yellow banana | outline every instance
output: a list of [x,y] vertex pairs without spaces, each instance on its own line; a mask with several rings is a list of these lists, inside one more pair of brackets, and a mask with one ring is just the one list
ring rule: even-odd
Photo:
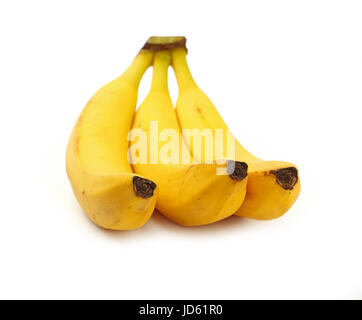
[[[225,175],[217,175],[218,164],[214,163],[206,164],[184,164],[182,154],[190,158],[190,163],[194,162],[184,142],[173,105],[169,95],[167,82],[168,70],[171,58],[170,52],[161,49],[168,48],[162,41],[154,45],[145,46],[156,51],[153,66],[153,76],[151,88],[149,93],[136,112],[132,133],[140,129],[147,135],[147,150],[153,149],[151,138],[153,129],[153,124],[157,124],[160,137],[157,141],[160,152],[158,161],[152,160],[151,152],[147,152],[147,161],[136,163],[135,155],[137,154],[136,146],[140,142],[141,138],[136,142],[136,134],[131,135],[131,156],[134,171],[146,176],[155,181],[159,189],[156,207],[164,215],[177,223],[187,226],[193,226],[207,224],[223,219],[233,214],[240,206],[246,193],[247,167],[245,163],[237,162],[232,162],[235,166],[235,171]],[[167,158],[170,153],[170,151],[177,156]],[[161,136],[165,133],[169,133],[169,136]],[[143,151],[139,147],[137,152]]]
[[[300,192],[300,184],[297,168],[292,163],[277,161],[264,161],[252,155],[238,143],[236,143],[235,150],[235,160],[240,161],[245,161],[248,165],[248,180],[247,193],[244,202],[236,214],[240,216],[258,219],[271,219],[276,218],[284,214],[293,204],[296,200]],[[172,65],[175,72],[179,88],[179,94],[176,105],[176,111],[182,129],[197,129],[199,130],[210,129],[214,130],[221,129],[223,133],[222,141],[224,147],[222,154],[226,154],[227,138],[227,134],[228,128],[210,100],[199,88],[194,81],[187,64],[186,57],[187,52],[185,46],[174,49],[172,52]],[[205,157],[205,148],[194,148],[192,141],[189,144],[191,152],[196,159],[203,161]],[[214,159],[218,158],[220,154],[213,153]]]
[[156,184],[151,181],[133,173],[131,166],[127,158],[128,150],[128,142],[127,137],[131,126],[137,99],[138,87],[141,78],[145,71],[152,63],[153,55],[151,51],[142,50],[123,75],[107,84],[97,91],[82,112],[72,132],[68,145],[66,155],[66,168],[75,196],[86,214],[97,225],[103,228],[117,230],[125,230],[138,228],[145,224],[152,214],[156,201]]

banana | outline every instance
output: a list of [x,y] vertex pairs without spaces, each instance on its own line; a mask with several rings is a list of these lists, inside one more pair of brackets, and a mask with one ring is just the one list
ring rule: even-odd
[[[168,90],[167,78],[171,57],[170,52],[162,49],[171,48],[167,44],[168,39],[158,42],[156,37],[155,42],[149,41],[145,47],[156,51],[153,66],[153,77],[150,92],[136,112],[132,131],[130,152],[134,171],[139,174],[146,176],[155,181],[159,188],[159,192],[156,205],[157,210],[170,219],[179,224],[186,226],[194,226],[208,224],[225,218],[233,214],[240,206],[246,193],[247,167],[245,163],[239,162],[228,162],[235,166],[235,170],[225,175],[217,175],[218,163],[193,164],[193,160],[186,145],[185,145]],[[137,148],[139,158],[142,150],[138,146],[141,140],[141,135],[137,138],[135,133],[138,129],[145,133],[147,139],[146,144],[147,150],[152,150],[154,141],[150,141],[155,123],[157,123],[160,136],[157,140],[160,152],[158,161],[152,160],[151,152],[147,152],[147,161],[136,160]],[[172,151],[176,155],[167,159],[168,152],[162,150]],[[190,163],[184,163],[182,155],[189,157]],[[161,134],[169,132],[169,137]]]
[[142,50],[123,75],[107,84],[97,91],[83,110],[74,127],[69,140],[66,155],[66,170],[75,195],[83,210],[94,223],[102,228],[116,230],[126,230],[138,228],[145,224],[154,210],[157,194],[156,184],[152,181],[133,173],[127,157],[128,151],[128,143],[127,136],[131,126],[137,99],[138,87],[141,78],[145,71],[152,63],[153,55],[151,51]]
[[[275,161],[264,161],[251,154],[237,142],[235,148],[235,160],[240,161],[245,161],[248,165],[248,181],[247,192],[245,200],[235,215],[257,219],[271,219],[279,217],[285,213],[293,204],[296,200],[300,192],[300,181],[298,177],[298,170],[295,165],[287,162]],[[200,129],[198,130],[210,129],[214,130],[221,129],[224,134],[221,139],[224,147],[221,154],[213,153],[213,159],[222,158],[226,152],[228,128],[211,101],[199,88],[196,84],[187,65],[186,57],[187,51],[184,45],[183,47],[175,48],[172,52],[172,65],[175,73],[179,88],[179,94],[176,105],[176,111],[182,129]],[[188,145],[193,156],[201,161],[205,159],[205,149],[195,148],[191,140]]]

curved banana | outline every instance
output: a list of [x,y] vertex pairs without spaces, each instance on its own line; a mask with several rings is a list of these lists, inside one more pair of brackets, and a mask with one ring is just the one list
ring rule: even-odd
[[[131,155],[134,171],[148,177],[156,182],[159,188],[159,193],[156,205],[157,209],[165,216],[179,224],[186,226],[194,226],[212,223],[232,215],[240,206],[246,193],[247,167],[245,163],[237,162],[232,162],[235,166],[235,171],[225,175],[216,175],[218,167],[217,163],[205,164],[187,164],[183,161],[182,154],[189,158],[190,163],[193,161],[187,147],[184,143],[182,135],[168,90],[167,77],[171,56],[169,51],[162,51],[162,45],[152,48],[156,51],[153,66],[153,78],[150,92],[136,112],[132,133],[140,129],[145,133],[147,139],[143,148],[147,148],[147,161],[135,161],[136,147],[140,142],[140,136],[137,142],[135,133],[131,137]],[[157,124],[160,138],[156,137],[159,149],[159,157],[157,161],[152,160],[151,153],[155,142],[152,138],[153,124]],[[138,148],[140,154],[142,149]]]
[[117,230],[125,230],[138,228],[145,224],[152,214],[156,201],[156,186],[154,182],[134,174],[127,158],[128,150],[128,143],[127,136],[130,130],[136,104],[139,82],[146,69],[152,64],[153,52],[142,50],[123,75],[104,86],[95,93],[82,112],[72,132],[68,145],[66,155],[66,168],[75,196],[86,214],[97,225],[103,228]]
[[[244,202],[236,214],[240,216],[258,219],[271,219],[279,217],[285,213],[293,204],[296,200],[300,192],[300,184],[297,168],[292,163],[277,161],[264,161],[252,155],[237,142],[235,148],[235,160],[240,161],[245,161],[248,165],[248,180],[247,193]],[[186,61],[186,56],[187,52],[185,46],[173,50],[172,55],[172,65],[175,72],[179,88],[179,94],[176,105],[176,111],[182,129],[197,129],[201,130],[208,129],[221,129],[224,134],[222,138],[223,146],[222,155],[226,154],[227,136],[228,128],[210,100],[199,88],[193,79]],[[194,157],[203,162],[205,155],[205,150],[201,148],[194,148],[192,142],[188,145]],[[214,158],[218,158],[220,154],[214,154]]]

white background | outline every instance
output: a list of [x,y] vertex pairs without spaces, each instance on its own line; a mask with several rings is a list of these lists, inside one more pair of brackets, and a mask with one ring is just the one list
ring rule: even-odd
[[[0,5],[0,76],[1,136],[0,298],[190,298],[277,298],[362,298],[362,216],[361,203],[362,159],[361,144],[362,76],[362,5],[360,1],[120,1],[2,1]],[[214,102],[234,133],[247,149],[264,159],[289,161],[298,164],[302,185],[301,195],[291,210],[279,220],[261,222],[234,217],[214,225],[196,228],[180,227],[157,215],[140,230],[128,232],[109,232],[96,228],[83,214],[72,193],[65,171],[65,150],[70,131],[83,107],[97,89],[123,72],[150,35],[185,35],[188,39],[188,61],[196,81]],[[151,69],[140,84],[140,102],[149,90]],[[177,85],[170,69],[170,88],[173,98],[177,98]]]

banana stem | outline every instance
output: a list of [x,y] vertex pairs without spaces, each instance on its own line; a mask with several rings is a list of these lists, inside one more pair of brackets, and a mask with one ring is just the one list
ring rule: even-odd
[[182,36],[166,36],[168,37],[160,36],[153,36],[148,39],[143,48],[143,49],[147,50],[156,51],[171,50],[180,47],[186,47],[186,38]]
[[151,90],[154,91],[168,91],[168,68],[170,64],[171,58],[170,52],[166,51],[160,51],[155,53],[155,55],[153,65],[153,77],[151,86]]
[[180,90],[184,90],[188,88],[196,85],[189,68],[186,60],[186,56],[187,52],[185,48],[178,48],[172,51],[172,66],[174,70],[176,77],[179,89]]
[[144,50],[140,50],[142,51],[136,56],[131,64],[127,69],[122,76],[135,86],[138,87],[139,84],[143,75],[147,69],[152,63],[153,56],[153,52]]

